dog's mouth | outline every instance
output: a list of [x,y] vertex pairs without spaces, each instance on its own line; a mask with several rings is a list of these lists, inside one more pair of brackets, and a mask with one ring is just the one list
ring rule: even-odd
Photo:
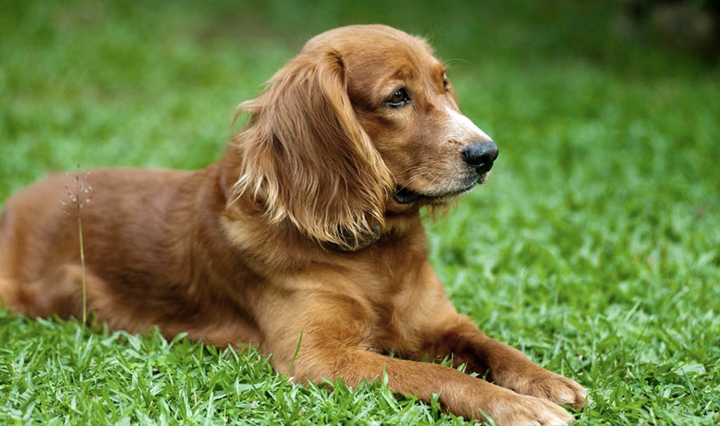
[[397,186],[395,190],[393,198],[397,202],[401,204],[408,204],[414,202],[418,200],[423,196],[418,193],[403,187]]
[[399,185],[396,186],[393,196],[394,201],[400,204],[409,204],[417,202],[423,204],[441,204],[451,200],[473,189],[478,184],[484,183],[487,179],[489,171],[476,176],[468,182],[458,188],[449,189],[445,191],[429,193],[422,193],[414,191],[406,187]]

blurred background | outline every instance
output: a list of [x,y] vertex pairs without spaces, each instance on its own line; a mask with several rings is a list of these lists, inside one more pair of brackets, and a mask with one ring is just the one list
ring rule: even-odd
[[[6,157],[31,157],[46,169],[64,169],[76,163],[89,167],[120,156],[131,164],[199,167],[219,153],[214,151],[205,156],[202,148],[208,141],[214,146],[228,134],[220,135],[236,103],[258,94],[262,84],[312,36],[329,28],[352,23],[384,23],[428,38],[440,57],[451,65],[452,75],[471,116],[500,142],[519,139],[508,131],[516,114],[554,115],[584,113],[573,97],[576,93],[589,103],[622,102],[602,86],[618,81],[631,87],[671,81],[716,79],[719,56],[718,0],[631,0],[585,1],[549,0],[540,2],[515,0],[455,1],[355,1],[311,0],[263,1],[259,0],[159,1],[134,2],[70,0],[66,1],[4,0],[0,6],[0,138]],[[137,151],[151,140],[174,138],[196,141],[179,152]],[[0,195],[11,190],[7,175],[22,175],[25,182],[36,173],[3,162]],[[66,129],[62,143],[43,141],[40,132],[49,125]],[[142,142],[131,140],[133,129],[142,128],[148,119]],[[133,123],[110,119],[133,113]],[[186,155],[188,149],[198,149],[198,156]],[[636,105],[645,111],[652,105]]]
[[[718,106],[705,103],[717,88],[719,48],[718,0],[521,1],[517,0],[445,1],[400,0],[396,2],[311,0],[263,1],[259,0],[159,1],[134,2],[70,0],[61,2],[33,0],[4,0],[0,6],[0,145],[4,151],[0,169],[0,195],[5,195],[45,172],[79,166],[86,168],[115,163],[172,167],[200,167],[220,155],[219,144],[231,134],[228,128],[235,104],[256,95],[272,73],[297,52],[308,38],[329,28],[352,23],[384,23],[427,38],[449,66],[466,112],[501,145],[538,143],[523,138],[521,127],[546,126],[546,120],[569,120],[583,113],[588,121],[612,128],[625,107],[641,116],[671,116],[686,103],[693,103],[702,114]],[[698,93],[681,93],[679,84],[696,81]],[[658,99],[643,101],[645,90],[665,92]],[[181,149],[162,149],[164,142],[182,143]],[[643,92],[628,99],[627,89]]]

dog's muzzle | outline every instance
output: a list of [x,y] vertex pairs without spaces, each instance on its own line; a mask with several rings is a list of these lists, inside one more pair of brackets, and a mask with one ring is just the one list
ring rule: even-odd
[[499,154],[499,150],[495,143],[484,139],[483,141],[474,143],[465,148],[461,153],[463,162],[475,171],[475,176],[467,185],[457,190],[446,193],[432,195],[422,194],[401,186],[397,186],[393,195],[394,200],[400,204],[407,204],[419,201],[422,202],[433,202],[433,200],[442,199],[468,191],[477,183],[482,183],[486,180],[488,172],[492,169],[493,165]]

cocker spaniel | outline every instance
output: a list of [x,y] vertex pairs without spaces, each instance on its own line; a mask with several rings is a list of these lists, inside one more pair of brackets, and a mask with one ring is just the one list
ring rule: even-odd
[[[0,297],[14,312],[34,316],[81,317],[84,299],[96,318],[112,329],[143,333],[156,326],[168,337],[181,332],[210,345],[260,345],[278,370],[300,381],[342,378],[350,387],[386,375],[390,390],[428,400],[435,394],[449,412],[468,418],[492,419],[501,425],[565,425],[575,420],[559,403],[582,408],[587,392],[574,381],[537,366],[516,349],[488,337],[452,306],[427,259],[427,242],[418,210],[443,206],[487,179],[499,151],[493,141],[460,112],[456,94],[444,67],[424,40],[382,25],[335,28],[311,39],[297,56],[276,73],[261,96],[240,105],[237,114],[249,114],[247,126],[232,138],[222,159],[199,171],[116,169],[94,170],[77,177],[68,197],[67,175],[53,175],[8,199],[0,223]],[[450,367],[422,361],[426,357],[432,361],[449,357],[479,379]],[[83,250],[79,250],[78,214],[82,221]],[[81,294],[83,277],[86,281],[86,298]]]

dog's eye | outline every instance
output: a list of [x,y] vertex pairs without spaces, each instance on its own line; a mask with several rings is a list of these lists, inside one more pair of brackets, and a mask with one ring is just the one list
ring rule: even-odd
[[443,88],[445,92],[449,92],[450,91],[449,82],[447,75],[443,75]]
[[411,100],[407,91],[405,88],[399,88],[386,100],[385,104],[389,106],[394,108],[403,106],[411,102]]

